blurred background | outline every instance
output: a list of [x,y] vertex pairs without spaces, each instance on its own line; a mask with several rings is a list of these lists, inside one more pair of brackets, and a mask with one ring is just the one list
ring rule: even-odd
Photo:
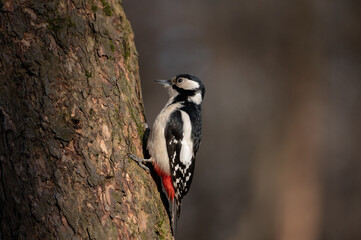
[[210,0],[136,0],[124,0],[123,4],[134,31],[140,64],[140,72],[147,120],[150,125],[168,98],[166,91],[154,79],[166,79],[180,73],[190,73],[198,76],[206,84],[206,94],[203,106],[204,129],[203,140],[197,159],[196,172],[190,192],[184,199],[177,235],[178,240],[194,239],[227,240],[245,239],[250,240],[300,240],[335,239],[352,240],[361,239],[361,5],[361,1],[355,0],[340,1],[336,0],[261,0],[251,1],[229,0],[220,1]]

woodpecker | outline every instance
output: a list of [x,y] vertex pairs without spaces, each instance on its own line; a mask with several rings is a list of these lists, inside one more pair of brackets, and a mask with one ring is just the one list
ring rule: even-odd
[[195,164],[196,155],[200,145],[202,132],[201,106],[205,93],[205,88],[203,83],[195,76],[187,74],[180,74],[168,80],[156,80],[156,82],[163,84],[168,90],[170,98],[155,120],[153,126],[150,130],[147,147],[151,159],[141,159],[131,154],[128,155],[140,164],[143,168],[148,169],[143,163],[148,162],[152,162],[155,172],[162,178],[162,185],[169,202],[169,210],[173,235],[175,235],[177,222],[180,215],[180,208],[182,199],[188,192],[192,181]]

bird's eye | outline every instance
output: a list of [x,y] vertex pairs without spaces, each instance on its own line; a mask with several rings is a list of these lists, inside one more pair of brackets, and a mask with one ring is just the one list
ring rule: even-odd
[[177,78],[177,83],[180,83],[184,81],[182,80],[184,79],[180,78],[178,80]]

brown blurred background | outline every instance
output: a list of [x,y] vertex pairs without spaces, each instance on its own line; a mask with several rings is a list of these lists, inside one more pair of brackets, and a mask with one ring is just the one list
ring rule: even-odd
[[358,240],[361,236],[361,1],[315,0],[258,0],[254,1],[226,0],[222,1],[208,0],[154,0],[124,0],[123,4],[135,32],[135,40],[139,54],[142,85],[148,124],[152,124],[155,117],[167,100],[166,91],[152,80],[168,78],[180,73],[189,73],[199,76],[206,86],[206,95],[203,107],[204,127],[203,142],[197,159],[196,172],[190,192],[184,199],[181,217],[178,226],[177,240],[195,239],[228,240],[244,239],[249,240],[318,240]]

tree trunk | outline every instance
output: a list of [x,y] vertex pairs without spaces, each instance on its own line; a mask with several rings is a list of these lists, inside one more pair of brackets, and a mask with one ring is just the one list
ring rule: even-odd
[[120,1],[106,0],[95,1],[61,0],[46,1],[4,0],[0,2],[0,180],[0,239],[138,239],[171,238],[168,218],[155,183],[150,175],[125,156],[129,152],[141,156],[144,115],[138,70],[137,56],[130,24],[126,18]]

